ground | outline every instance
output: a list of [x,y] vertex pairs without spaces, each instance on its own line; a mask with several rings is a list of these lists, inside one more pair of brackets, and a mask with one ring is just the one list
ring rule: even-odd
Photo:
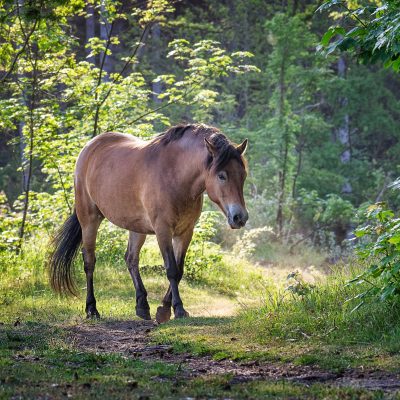
[[[182,282],[182,297],[192,317],[159,325],[152,321],[141,321],[134,316],[134,293],[126,270],[122,262],[110,264],[100,257],[96,279],[96,292],[102,319],[93,321],[84,319],[83,298],[58,298],[50,292],[40,266],[43,260],[37,259],[28,270],[25,265],[10,264],[1,284],[0,298],[2,311],[0,319],[0,398],[8,399],[31,398],[43,399],[74,398],[134,398],[138,399],[169,398],[173,399],[206,398],[230,399],[283,398],[360,399],[400,398],[400,368],[397,335],[386,326],[396,330],[399,323],[387,318],[387,326],[378,316],[387,312],[373,313],[370,309],[358,315],[334,311],[332,296],[342,292],[342,284],[326,293],[323,288],[306,298],[294,297],[286,303],[270,277],[280,278],[289,272],[282,268],[245,266],[245,270],[228,257],[225,262],[230,263],[235,276],[229,277],[225,271],[201,282]],[[144,276],[153,316],[168,282],[156,267]],[[311,267],[303,272],[317,282],[322,271],[315,273]],[[266,297],[276,305],[265,308]],[[376,336],[379,328],[383,333]]]

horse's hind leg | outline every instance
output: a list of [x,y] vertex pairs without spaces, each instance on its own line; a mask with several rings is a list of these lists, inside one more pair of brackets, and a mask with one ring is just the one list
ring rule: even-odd
[[87,289],[86,306],[86,310],[87,318],[100,318],[100,315],[96,307],[96,300],[94,294],[93,277],[96,259],[95,254],[95,249],[97,232],[102,219],[101,215],[97,214],[90,218],[84,218],[84,223],[82,224],[82,252],[84,264],[84,269],[86,276]]
[[[179,284],[182,278],[184,269],[184,264],[186,253],[190,243],[193,233],[193,228],[188,230],[180,236],[173,239],[173,244],[174,254],[176,262],[177,268],[177,283]],[[170,285],[162,301],[163,305],[157,308],[156,319],[158,323],[162,323],[166,322],[170,319],[171,315],[172,297],[172,290]],[[184,314],[175,317],[189,316],[189,314],[184,310]]]
[[135,287],[136,295],[136,315],[141,318],[147,320],[151,320],[150,309],[147,299],[147,292],[142,281],[139,270],[139,254],[142,247],[146,239],[146,235],[133,232],[130,232],[129,237],[128,247],[125,256],[126,263],[132,279],[133,283]]

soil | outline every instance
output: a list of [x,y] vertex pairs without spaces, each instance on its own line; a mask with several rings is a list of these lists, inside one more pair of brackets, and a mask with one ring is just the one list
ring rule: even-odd
[[166,363],[179,365],[177,378],[192,378],[212,374],[232,374],[231,384],[256,380],[284,380],[306,384],[320,383],[372,390],[382,390],[386,392],[392,392],[400,390],[400,375],[380,370],[371,370],[351,369],[339,374],[328,372],[313,366],[300,366],[291,364],[251,361],[253,362],[236,362],[229,360],[223,360],[217,361],[208,356],[195,356],[190,354],[174,352],[171,346],[165,345],[153,345],[150,341],[150,332],[158,325],[152,321],[106,321],[93,324],[81,324],[68,328],[71,344],[81,349],[107,353],[117,353],[138,359],[152,361],[161,361]]

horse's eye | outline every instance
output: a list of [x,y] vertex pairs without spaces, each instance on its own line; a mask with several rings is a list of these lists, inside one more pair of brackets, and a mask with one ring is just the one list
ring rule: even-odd
[[217,174],[219,175],[217,175],[219,180],[221,181],[225,181],[227,180],[227,176],[226,172],[222,171]]

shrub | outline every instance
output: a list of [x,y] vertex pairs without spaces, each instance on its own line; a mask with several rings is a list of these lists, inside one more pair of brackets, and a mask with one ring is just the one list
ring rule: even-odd
[[256,257],[260,255],[264,256],[267,250],[271,251],[271,241],[276,240],[276,236],[273,231],[272,227],[266,226],[263,227],[245,230],[242,236],[235,244],[233,248],[234,253],[238,254],[242,257]]
[[349,282],[359,284],[366,282],[368,285],[368,289],[360,293],[355,297],[361,300],[356,309],[364,303],[364,298],[372,296],[384,301],[400,294],[400,218],[396,217],[394,212],[388,208],[385,203],[380,202],[368,207],[364,216],[366,221],[364,225],[355,230],[356,237],[360,238],[356,251],[359,260],[370,265],[368,269]]
[[204,211],[201,216],[195,228],[193,238],[186,256],[184,277],[189,281],[198,281],[203,280],[205,272],[209,270],[211,266],[216,268],[220,262],[221,264],[222,256],[220,246],[210,241],[216,235],[216,222],[218,217],[218,213],[214,211]]

